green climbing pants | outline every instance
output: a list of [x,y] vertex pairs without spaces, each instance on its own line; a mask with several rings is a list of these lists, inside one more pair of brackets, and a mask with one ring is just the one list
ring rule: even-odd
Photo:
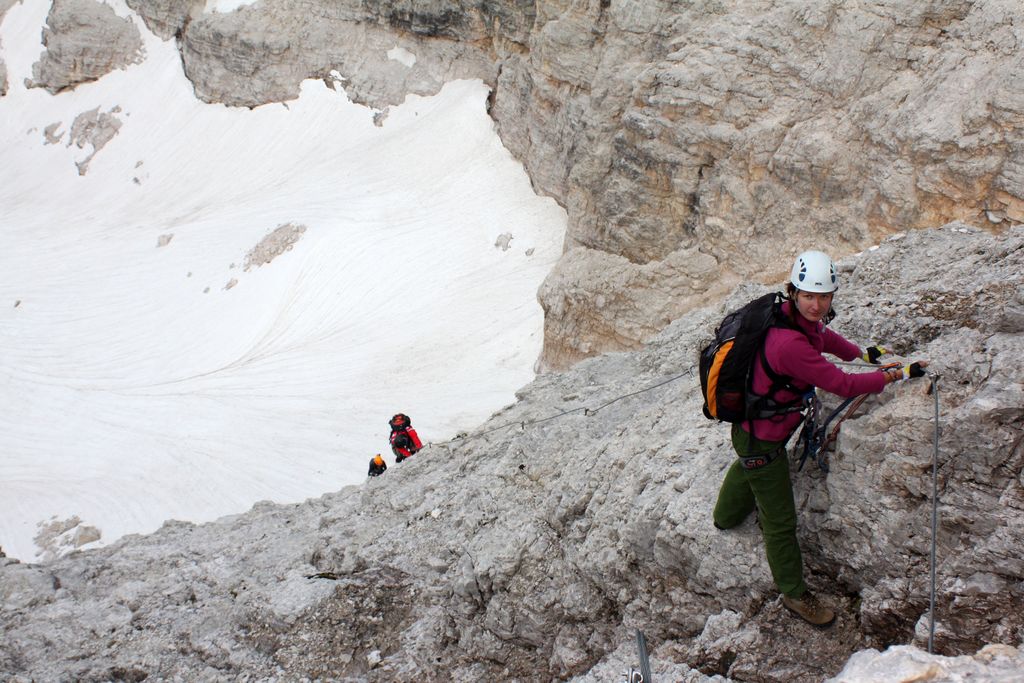
[[808,590],[803,579],[802,559],[796,533],[797,518],[788,462],[784,448],[785,442],[766,442],[752,437],[738,425],[734,423],[732,434],[733,446],[740,458],[774,453],[772,463],[753,469],[745,469],[739,458],[733,462],[726,474],[719,493],[713,516],[716,525],[724,530],[737,526],[756,508],[765,544],[767,559],[776,585],[781,592],[792,598],[800,597]]

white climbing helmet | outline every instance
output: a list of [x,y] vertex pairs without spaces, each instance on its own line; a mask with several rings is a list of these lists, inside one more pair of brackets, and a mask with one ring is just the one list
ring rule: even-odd
[[792,268],[790,281],[797,289],[808,292],[823,293],[835,292],[838,288],[838,283],[835,265],[827,254],[815,250],[802,252],[796,259]]

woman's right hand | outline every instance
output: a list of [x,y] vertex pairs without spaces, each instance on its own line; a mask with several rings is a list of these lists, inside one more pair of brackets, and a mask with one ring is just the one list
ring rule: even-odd
[[925,375],[925,369],[929,363],[926,359],[921,361],[916,361],[901,368],[895,368],[883,371],[886,377],[887,384],[893,382],[906,379],[921,377]]

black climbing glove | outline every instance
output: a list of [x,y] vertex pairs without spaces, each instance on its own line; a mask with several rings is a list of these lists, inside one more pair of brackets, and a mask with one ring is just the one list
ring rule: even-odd
[[887,349],[880,345],[875,345],[865,349],[865,352],[861,355],[861,359],[872,364],[878,364],[878,360],[883,354],[889,353]]
[[928,361],[919,361],[900,367],[882,370],[887,376],[889,381],[893,382],[913,378],[923,377],[926,374],[924,368],[928,365]]
[[925,376],[924,366],[919,362],[915,362],[904,367],[903,370],[905,378],[917,378]]

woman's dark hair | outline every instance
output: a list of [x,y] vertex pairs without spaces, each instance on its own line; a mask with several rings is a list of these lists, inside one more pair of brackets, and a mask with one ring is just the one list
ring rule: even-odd
[[[796,295],[798,288],[791,282],[786,283],[786,296],[793,303],[790,307],[789,314],[792,324],[796,324],[798,312],[796,305]],[[837,316],[834,306],[830,306],[829,312],[825,316],[824,321],[827,326]]]

